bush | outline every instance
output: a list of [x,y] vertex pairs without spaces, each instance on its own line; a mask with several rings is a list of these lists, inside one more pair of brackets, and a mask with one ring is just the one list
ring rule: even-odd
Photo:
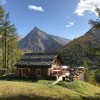
[[50,80],[56,80],[58,78],[55,76],[48,76],[47,79]]

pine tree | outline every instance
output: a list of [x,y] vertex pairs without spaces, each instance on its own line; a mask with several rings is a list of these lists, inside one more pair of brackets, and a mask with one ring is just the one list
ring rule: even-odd
[[90,21],[89,19],[89,24],[93,25],[91,26],[95,28],[100,28],[100,18],[99,20],[100,16],[100,9],[98,8],[96,8],[96,13],[97,11],[98,15],[99,18],[95,21],[91,19]]
[[2,31],[3,25],[3,21],[2,20],[4,16],[4,10],[0,5],[0,67],[4,66],[3,65],[2,63],[3,61],[3,56],[2,58],[3,53],[2,55],[3,51],[3,44],[2,46],[3,42]]
[[4,67],[12,71],[13,73],[13,69],[15,68],[13,68],[16,61],[16,55],[17,57],[16,52],[20,53],[20,49],[19,51],[17,43],[18,35],[16,31],[16,29],[14,25],[11,25],[9,18],[9,13],[5,16],[4,23],[4,32],[3,30],[4,34],[3,32],[4,36],[4,52],[5,50],[4,55]]
[[85,77],[84,77],[86,82],[93,83],[91,84],[96,84],[95,77],[95,72],[92,70],[90,70],[88,65],[86,61],[85,60],[83,65],[86,69],[85,70]]
[[3,10],[2,6],[0,6],[0,23],[4,15],[4,8]]
[[16,63],[16,59],[17,60],[21,57],[22,53],[19,49],[18,46],[18,35],[16,31],[15,25],[11,24],[9,17],[9,13],[8,13],[4,15],[4,11],[1,6],[0,11],[1,12],[2,12],[1,16],[0,17],[0,34],[2,37],[1,39],[0,37],[0,41],[3,41],[1,42],[0,43],[1,43],[0,47],[2,56],[0,58],[1,58],[1,62],[0,63],[3,63],[1,64],[0,65],[3,65],[1,66],[7,69],[12,72],[14,71],[14,64]]

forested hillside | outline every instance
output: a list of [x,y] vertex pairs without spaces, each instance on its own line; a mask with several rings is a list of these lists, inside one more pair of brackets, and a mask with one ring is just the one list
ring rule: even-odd
[[87,62],[91,69],[92,68],[96,68],[100,67],[100,57],[99,59],[100,55],[100,29],[97,29],[93,28],[91,29],[84,35],[80,37],[75,39],[66,45],[60,52],[63,57],[64,57],[65,61],[66,64],[72,67],[76,66],[80,66],[84,64],[85,60]]

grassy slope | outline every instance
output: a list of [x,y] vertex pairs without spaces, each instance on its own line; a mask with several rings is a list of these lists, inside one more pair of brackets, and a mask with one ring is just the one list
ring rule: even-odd
[[87,96],[87,100],[100,100],[100,87],[94,86],[91,84],[90,84],[83,81],[79,81],[79,80],[75,82],[69,82],[71,83],[67,82],[59,82],[58,85],[64,87],[68,89],[70,89],[78,93],[83,94],[86,98]]
[[[46,84],[47,82],[45,81],[40,82],[36,83],[32,83],[18,82],[2,81],[0,81],[0,100],[81,100],[83,98],[84,100],[88,99],[87,100],[91,99],[90,100],[94,100],[98,99],[96,96],[96,94],[100,94],[100,88],[94,86],[84,82],[79,81],[74,83],[75,82],[69,83],[67,83],[63,82],[58,84],[62,86],[47,84]],[[92,96],[92,99],[91,98],[90,96]],[[45,82],[45,84],[43,83]],[[62,87],[63,86],[65,87]],[[65,88],[66,87],[68,88]]]
[[80,99],[80,97],[79,93],[77,93],[68,89],[58,86],[50,85],[51,84],[46,85],[42,84],[38,83],[40,84],[35,83],[31,83],[17,82],[1,81],[0,82],[0,100],[23,100],[21,99],[26,100],[68,100],[66,99],[70,100],[70,99],[74,100],[75,98]]

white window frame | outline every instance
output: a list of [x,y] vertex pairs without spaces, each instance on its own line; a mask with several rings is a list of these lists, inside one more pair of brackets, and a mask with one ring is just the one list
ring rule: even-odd
[[[26,75],[26,68],[22,68],[22,74],[23,76]],[[23,70],[25,70],[25,74],[23,74]]]
[[25,69],[26,72],[26,68],[22,68],[18,68],[18,76],[19,74],[19,69],[21,69],[22,76],[25,76],[27,74],[23,74],[23,69]]

